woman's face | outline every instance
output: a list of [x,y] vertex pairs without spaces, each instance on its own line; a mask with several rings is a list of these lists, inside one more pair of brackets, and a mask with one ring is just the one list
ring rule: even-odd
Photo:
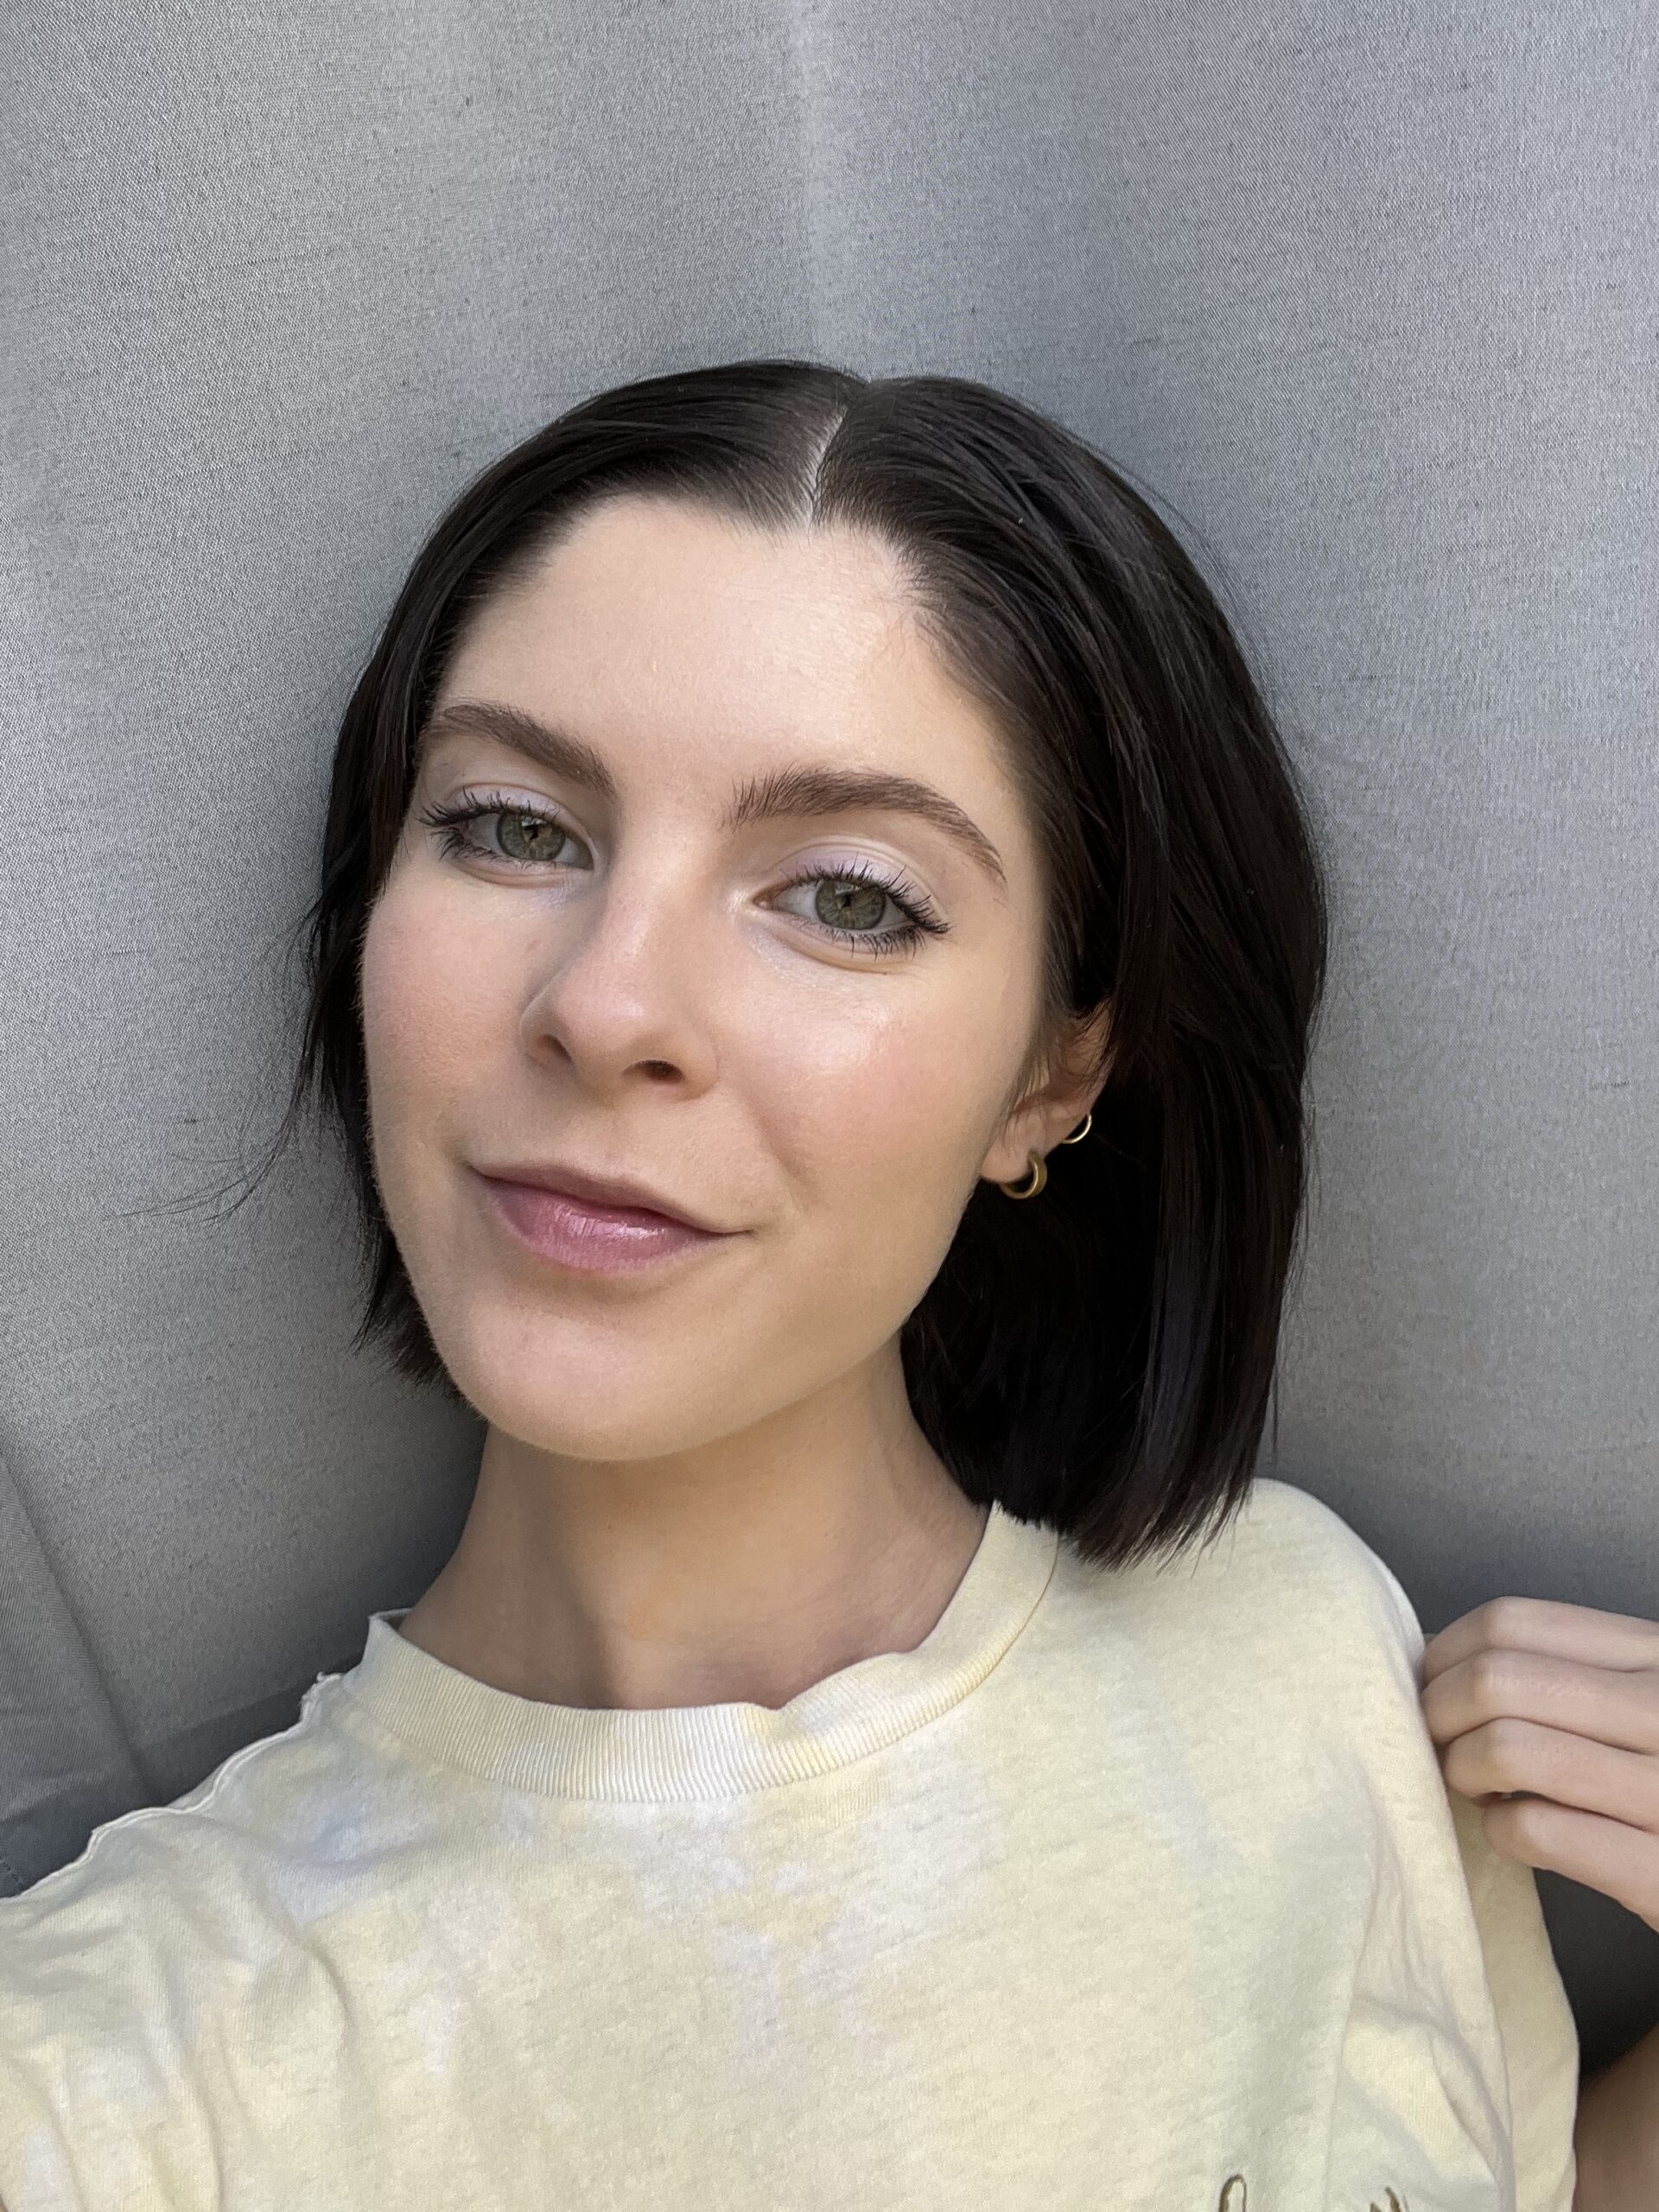
[[[529,586],[480,611],[446,672],[397,854],[365,933],[360,982],[374,1165],[386,1214],[431,1335],[458,1389],[492,1422],[546,1452],[598,1460],[655,1457],[712,1441],[804,1400],[888,1345],[938,1272],[978,1177],[1014,1178],[1082,1112],[1062,1104],[1006,1120],[1037,1017],[1042,925],[1038,855],[981,710],[950,684],[904,613],[894,562],[872,541],[841,532],[770,537],[682,505],[627,498],[588,514]],[[475,1170],[533,1161],[636,1179],[689,1213],[733,1233],[627,1274],[575,1272],[517,1242]],[[601,781],[525,757],[460,710],[486,702],[541,721],[584,748]],[[961,834],[893,803],[819,804],[814,779],[849,773],[913,779],[938,794]],[[506,807],[461,825],[475,850],[450,851],[421,812],[491,795]],[[903,897],[938,928],[906,942]]]

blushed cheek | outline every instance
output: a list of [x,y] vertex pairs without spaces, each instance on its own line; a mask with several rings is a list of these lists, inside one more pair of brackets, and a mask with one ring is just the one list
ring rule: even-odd
[[838,1170],[847,1188],[858,1185],[892,1241],[906,1289],[918,1297],[943,1262],[977,1185],[987,1148],[995,1141],[1017,1074],[1028,1010],[998,974],[975,976],[974,987],[928,1010],[928,1018],[896,1025],[866,1062],[840,1125]]
[[436,1103],[461,1084],[467,1069],[477,1070],[493,1022],[488,1000],[454,933],[435,926],[432,918],[400,905],[384,904],[373,912],[365,935],[360,975],[363,1031],[372,1090],[388,1094],[374,1103],[399,1110],[423,1095]]
[[912,1024],[906,1034],[896,1027],[836,1082],[806,1093],[813,1099],[812,1146],[834,1218],[857,1228],[852,1240],[884,1273],[890,1262],[905,1279],[938,1262],[959,1217],[978,1133],[973,1059],[959,1033],[931,1034],[925,1025]]

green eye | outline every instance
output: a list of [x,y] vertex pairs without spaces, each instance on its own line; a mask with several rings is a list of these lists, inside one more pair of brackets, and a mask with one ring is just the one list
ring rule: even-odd
[[[440,848],[447,857],[461,854],[505,861],[515,867],[534,867],[549,861],[562,844],[575,835],[559,817],[543,810],[491,793],[478,799],[429,807],[418,817],[429,827],[444,831]],[[507,849],[497,853],[467,831],[467,825],[479,819],[499,817],[505,834],[537,849],[518,854]]]
[[[925,935],[944,933],[944,927],[920,893],[909,886],[903,889],[860,861],[831,870],[810,868],[787,880],[782,889],[810,883],[823,887],[814,902],[813,923],[845,944],[878,953],[902,950],[915,951]],[[849,922],[878,920],[885,903],[889,901],[906,917],[905,923],[885,931],[848,926]]]

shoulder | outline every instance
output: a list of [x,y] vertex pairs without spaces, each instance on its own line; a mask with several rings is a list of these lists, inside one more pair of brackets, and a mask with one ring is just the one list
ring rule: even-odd
[[1258,1478],[1256,1489],[1265,1494],[1262,1508],[1268,1541],[1294,1549],[1301,1545],[1328,1561],[1339,1587],[1346,1588],[1354,1601],[1375,1613],[1379,1625],[1391,1636],[1397,1636],[1414,1668],[1426,1648],[1422,1630],[1411,1599],[1387,1561],[1335,1510],[1310,1493],[1275,1478]]
[[[354,1905],[385,1879],[362,1837],[382,1834],[385,1791],[379,1770],[318,1700],[319,1678],[293,1727],[243,1745],[186,1795],[164,1805],[138,1808],[95,1827],[79,1857],[0,1904],[0,2180],[16,2195],[24,2171],[41,2171],[41,2202],[73,2201],[56,2179],[71,2143],[98,2145],[99,2170],[112,2176],[133,2157],[164,2162],[162,2140],[188,2165],[211,2136],[194,2107],[204,2074],[224,2051],[246,2053],[269,2025],[317,1921]],[[104,2202],[162,2200],[112,2185]],[[393,1832],[403,1807],[394,1789]]]
[[250,1932],[302,1879],[318,1880],[317,1847],[353,1796],[349,1744],[317,1724],[315,1686],[293,1726],[242,1746],[185,1795],[166,1804],[137,1808],[95,1827],[78,1857],[0,1904],[0,2050],[10,2052],[119,2023],[138,1992],[154,1994],[156,1961],[184,1967],[186,1983],[206,1961],[245,1957]]
[[1363,1603],[1378,1603],[1408,1643],[1421,1633],[1411,1602],[1388,1563],[1334,1508],[1308,1491],[1278,1478],[1257,1477],[1239,1519],[1241,1542],[1267,1572],[1321,1571],[1332,1592]]
[[1248,1661],[1267,1679],[1321,1681],[1331,1688],[1357,1675],[1415,1699],[1425,1639],[1408,1594],[1383,1559],[1337,1510],[1308,1491],[1275,1478],[1256,1477],[1243,1504],[1220,1529],[1169,1563],[1135,1569],[1130,1578],[1139,1599],[1177,1627],[1200,1629],[1209,1646],[1221,1637],[1242,1666]]

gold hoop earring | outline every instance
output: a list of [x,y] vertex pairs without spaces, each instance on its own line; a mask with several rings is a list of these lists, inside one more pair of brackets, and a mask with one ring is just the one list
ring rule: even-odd
[[999,1187],[1011,1198],[1025,1198],[1033,1197],[1040,1192],[1045,1186],[1046,1179],[1046,1160],[1033,1149],[1028,1154],[1032,1179],[1029,1188],[1020,1189],[1007,1182],[999,1182]]
[[[1036,1196],[1045,1189],[1047,1178],[1046,1160],[1033,1149],[1028,1154],[1031,1178],[1029,1187],[1019,1188],[1007,1182],[1000,1182],[998,1187],[1012,1198],[1021,1199]],[[1060,1141],[1066,1144],[1075,1143],[1087,1135],[1092,1122],[1091,1109],[1077,1130]]]

